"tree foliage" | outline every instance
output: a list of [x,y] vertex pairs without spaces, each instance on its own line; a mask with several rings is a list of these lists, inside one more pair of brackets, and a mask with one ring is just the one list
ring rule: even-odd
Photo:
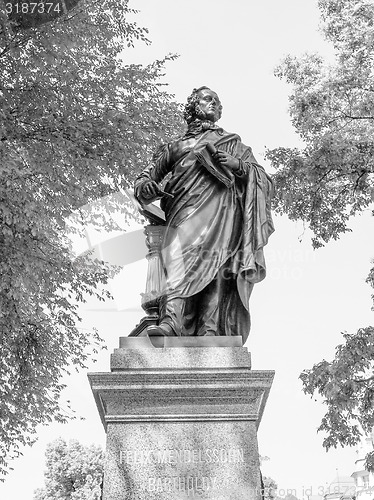
[[265,476],[263,478],[263,487],[262,496],[263,500],[275,500],[277,497],[277,490],[278,486],[276,482],[271,477]]
[[[323,444],[326,449],[335,448],[339,445],[350,446],[358,444],[364,434],[370,434],[374,426],[374,377],[373,373],[374,353],[374,327],[360,328],[356,334],[342,334],[345,340],[344,344],[337,346],[335,358],[331,363],[324,360],[317,364],[310,370],[305,370],[300,377],[304,386],[304,392],[312,396],[316,392],[320,394],[329,409],[323,418],[318,430],[323,431],[328,435],[324,439]],[[374,451],[367,455],[366,464],[370,470],[374,470]]]
[[84,446],[74,439],[67,443],[60,438],[48,445],[46,452],[45,487],[35,491],[34,496],[34,500],[97,500],[101,499],[101,487],[103,476],[104,454],[101,448],[93,445],[89,446]]
[[321,56],[314,54],[301,57],[288,56],[277,69],[276,74],[292,85],[293,89],[290,99],[290,112],[293,124],[304,142],[304,149],[278,148],[268,152],[267,156],[277,170],[275,177],[277,187],[276,206],[280,212],[285,212],[293,220],[301,219],[307,222],[314,233],[313,245],[318,247],[348,231],[348,218],[368,207],[373,200],[374,130],[374,84],[373,61],[374,35],[374,6],[370,0],[320,0],[318,4],[321,11],[323,22],[322,30],[327,40],[331,42],[335,50],[335,63],[328,64]]
[[[146,66],[125,64],[126,51],[138,40],[147,43],[147,32],[130,19],[136,13],[128,7],[128,0],[82,0],[76,8],[51,23],[27,30],[15,30],[4,9],[4,1],[0,0],[0,300],[0,472],[5,473],[8,460],[19,453],[20,445],[32,443],[36,425],[53,420],[65,421],[69,414],[60,407],[59,398],[63,387],[60,377],[72,365],[83,367],[89,353],[98,348],[100,341],[96,332],[87,332],[79,328],[78,306],[88,294],[104,299],[109,294],[97,287],[106,283],[110,273],[106,266],[85,256],[73,260],[68,230],[78,226],[83,214],[80,208],[96,199],[131,185],[136,174],[143,169],[156,145],[177,133],[181,126],[177,105],[161,84],[166,59]],[[67,218],[73,214],[73,224],[68,227]],[[92,222],[103,224],[103,218],[96,217]]]
[[[277,185],[276,206],[279,211],[288,214],[292,220],[300,219],[306,221],[314,233],[313,244],[316,249],[349,230],[348,223],[350,217],[368,208],[373,200],[374,128],[374,6],[371,0],[319,0],[318,4],[321,12],[323,33],[335,50],[335,61],[329,64],[319,55],[306,55],[302,57],[287,57],[275,72],[293,86],[293,90],[290,99],[290,112],[293,124],[303,140],[303,149],[278,148],[268,152],[268,157],[277,171],[275,176]],[[360,328],[355,334],[343,334],[345,343],[337,347],[335,359],[331,362],[323,361],[301,374],[305,394],[319,393],[328,409],[319,428],[327,433],[324,443],[325,448],[358,444],[364,433],[370,432],[373,426],[374,392],[374,327]],[[374,452],[367,456],[366,466],[374,471]],[[367,282],[374,286],[374,269],[372,267]]]

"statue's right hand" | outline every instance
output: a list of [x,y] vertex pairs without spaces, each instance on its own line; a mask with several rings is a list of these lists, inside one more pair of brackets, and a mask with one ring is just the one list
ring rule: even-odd
[[147,199],[155,198],[159,196],[160,189],[158,185],[155,181],[149,181],[142,186],[142,189],[141,193],[144,198]]

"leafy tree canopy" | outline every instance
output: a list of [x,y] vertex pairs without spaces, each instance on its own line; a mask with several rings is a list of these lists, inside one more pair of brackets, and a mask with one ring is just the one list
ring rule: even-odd
[[[331,363],[324,360],[317,364],[310,370],[305,370],[300,377],[304,386],[304,392],[312,396],[315,392],[319,393],[327,405],[328,409],[318,429],[327,433],[323,443],[324,447],[328,450],[332,447],[336,448],[338,444],[345,446],[351,446],[359,443],[364,434],[370,434],[374,426],[374,416],[373,412],[374,400],[374,378],[373,374],[374,356],[374,327],[360,328],[356,334],[343,334],[345,343],[337,347],[335,358]],[[374,472],[374,451],[366,456],[366,467]]]
[[263,489],[262,496],[263,500],[275,500],[277,497],[277,490],[278,486],[276,482],[272,478],[268,476],[264,476],[263,479]]
[[[290,112],[294,126],[304,142],[303,149],[278,148],[268,152],[268,157],[277,171],[276,175],[277,191],[276,206],[279,211],[288,214],[292,220],[300,219],[306,221],[314,233],[313,244],[316,249],[349,230],[348,223],[350,217],[368,208],[373,200],[374,130],[374,73],[373,69],[374,43],[374,3],[369,0],[319,0],[318,4],[321,12],[323,33],[335,49],[335,62],[328,64],[320,55],[306,55],[302,57],[287,57],[275,72],[293,86],[293,91],[290,100]],[[301,374],[305,393],[312,395],[319,392],[328,410],[319,428],[327,433],[323,446],[327,448],[357,444],[365,433],[370,432],[374,424],[373,414],[374,400],[374,327],[360,328],[356,334],[344,334],[345,343],[337,347],[335,359],[331,362],[323,361]],[[374,452],[367,456],[366,467],[374,472]],[[374,267],[367,278],[368,284],[374,285]]]
[[68,443],[60,438],[48,445],[46,453],[45,487],[35,491],[33,500],[99,500],[101,496],[101,486],[103,475],[104,454],[101,448],[93,445],[89,446],[84,446],[74,439]]
[[[84,367],[88,354],[99,347],[100,339],[96,332],[87,332],[79,328],[78,305],[89,293],[103,299],[109,296],[97,286],[106,283],[110,274],[107,267],[84,256],[73,261],[67,225],[68,216],[75,213],[75,229],[83,216],[80,208],[96,199],[131,185],[136,174],[143,169],[156,145],[178,133],[181,127],[179,108],[161,84],[166,59],[146,66],[125,64],[126,51],[138,40],[147,43],[147,31],[131,21],[135,13],[125,0],[81,0],[76,8],[50,23],[26,30],[16,29],[8,18],[4,1],[0,1],[0,276],[0,473],[6,473],[8,460],[17,455],[21,445],[32,443],[36,425],[54,420],[65,421],[68,415],[60,408],[59,399],[63,386],[59,379],[69,366]],[[95,218],[93,222],[103,224],[103,219]]]
[[301,57],[287,57],[277,69],[276,74],[292,85],[293,91],[290,100],[290,112],[293,124],[306,145],[301,149],[279,148],[267,152],[267,156],[277,170],[275,177],[277,186],[276,207],[280,212],[287,213],[292,220],[305,220],[314,233],[313,245],[318,247],[349,230],[347,224],[349,217],[367,208],[373,199],[374,132],[374,84],[373,61],[374,33],[374,8],[371,0],[320,0],[318,3],[324,23],[322,29],[325,36],[334,46],[336,57],[334,65],[326,63],[322,57],[314,54]]

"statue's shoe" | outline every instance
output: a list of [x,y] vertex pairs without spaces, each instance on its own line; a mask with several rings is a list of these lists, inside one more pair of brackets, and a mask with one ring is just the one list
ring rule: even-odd
[[152,325],[147,328],[147,332],[148,336],[175,336],[175,334],[172,328],[166,323],[162,323],[158,325]]

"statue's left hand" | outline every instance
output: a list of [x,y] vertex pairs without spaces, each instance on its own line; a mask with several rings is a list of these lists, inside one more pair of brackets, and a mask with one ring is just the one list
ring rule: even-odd
[[216,160],[221,164],[229,168],[234,171],[238,170],[240,167],[240,163],[238,159],[223,151],[217,150],[217,152],[213,155],[215,160]]

